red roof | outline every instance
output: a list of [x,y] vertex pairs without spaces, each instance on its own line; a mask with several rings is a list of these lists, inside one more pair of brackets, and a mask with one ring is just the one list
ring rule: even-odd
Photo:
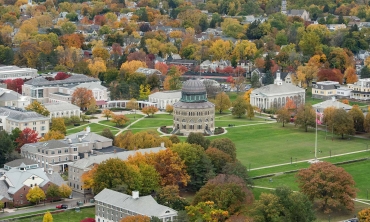
[[96,101],[96,105],[105,105],[108,103],[103,100],[99,100],[101,101]]

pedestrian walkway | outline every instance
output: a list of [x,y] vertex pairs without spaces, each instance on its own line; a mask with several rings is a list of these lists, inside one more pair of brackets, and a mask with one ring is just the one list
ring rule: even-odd
[[123,132],[124,131],[128,130],[128,128],[139,121],[143,120],[146,116],[144,116],[140,118],[129,124],[129,125],[122,129],[116,134],[114,135],[117,136]]

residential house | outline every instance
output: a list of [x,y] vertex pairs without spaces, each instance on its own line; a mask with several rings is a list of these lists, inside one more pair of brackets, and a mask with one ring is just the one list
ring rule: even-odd
[[356,56],[358,59],[365,60],[370,54],[370,52],[366,50],[359,50],[359,51]]
[[273,84],[267,85],[253,90],[250,96],[250,102],[252,106],[256,106],[262,109],[276,109],[281,107],[285,105],[289,99],[291,100],[298,106],[305,103],[305,90],[301,88],[288,83],[288,84],[284,82],[280,77],[280,70],[276,74],[276,78]]
[[81,193],[87,194],[91,193],[91,189],[84,189],[81,179],[82,174],[92,169],[95,164],[99,164],[102,162],[112,158],[117,158],[123,160],[127,160],[129,156],[133,156],[137,153],[145,154],[146,153],[156,153],[162,150],[165,150],[164,143],[162,143],[160,147],[151,148],[135,150],[128,151],[122,152],[117,152],[98,155],[100,154],[93,153],[90,155],[78,160],[78,161],[71,163],[68,167],[68,183],[71,188],[75,191]]
[[351,99],[363,100],[366,101],[370,99],[370,78],[365,78],[363,79],[359,79],[356,83],[352,84],[348,84],[348,88],[352,90],[350,96]]
[[310,16],[309,12],[305,11],[307,10],[302,10],[292,9],[291,10],[287,10],[287,16],[296,16],[301,17],[304,21],[308,21],[310,20]]
[[141,73],[146,75],[147,77],[154,74],[156,75],[160,75],[159,76],[163,74],[158,70],[156,69],[145,68],[141,67],[139,68],[134,72],[139,73]]
[[77,116],[80,117],[81,112],[80,107],[77,106],[70,103],[64,102],[57,102],[53,103],[45,103],[43,104],[46,109],[50,112],[50,118],[65,117]]
[[132,196],[122,193],[105,188],[98,194],[94,197],[95,201],[95,220],[98,222],[117,222],[124,218],[128,216],[137,215],[141,215],[149,217],[156,217],[160,219],[160,221],[176,221],[178,212],[166,206],[157,203],[155,199],[150,195],[140,197],[138,191],[133,191]]
[[12,90],[1,88],[0,89],[0,106],[16,107],[17,108],[23,109],[30,104],[30,97],[26,96],[24,96]]
[[340,87],[338,88],[337,89],[337,95],[336,93],[337,98],[350,98],[350,96],[352,91],[353,90],[347,87]]
[[334,31],[341,29],[345,29],[348,27],[344,24],[328,24],[325,26],[329,29],[327,30]]
[[19,79],[17,78],[24,79],[31,79],[36,77],[37,75],[38,77],[37,71],[36,69],[30,68],[22,68],[15,66],[4,66],[0,67],[0,80],[15,79]]
[[313,83],[312,92],[312,96],[313,98],[324,99],[330,99],[334,96],[337,95],[337,89],[341,87],[340,86],[339,82],[333,81],[321,81],[323,82],[319,82]]
[[173,58],[174,56],[175,55],[171,55],[167,58],[166,63],[168,65],[180,65],[184,66],[189,69],[191,70],[194,69],[197,65],[197,61],[195,60],[177,59]]
[[338,109],[343,109],[347,111],[351,110],[352,108],[353,107],[349,105],[338,101],[334,98],[336,97],[332,97],[331,99],[318,103],[313,105],[313,107],[317,112],[322,113],[323,113],[326,108],[330,107],[334,107]]
[[[27,168],[25,164],[21,163],[19,167],[12,168],[0,177],[0,201],[5,202],[5,207],[10,206],[20,207],[21,206],[29,205],[31,203],[27,200],[26,196],[30,189],[36,186],[40,188],[46,193],[49,186],[53,185],[61,186],[65,182],[58,173],[54,173],[52,169],[48,169],[47,173],[41,168]],[[52,199],[48,197],[45,201],[49,201]]]
[[165,110],[167,105],[172,105],[180,100],[181,96],[181,91],[179,90],[175,90],[173,91],[166,91],[156,92],[150,95],[149,96],[149,102],[150,102],[154,103],[157,108],[161,110]]
[[10,132],[16,128],[23,130],[26,128],[30,128],[37,132],[39,136],[42,136],[49,131],[50,118],[39,114],[33,111],[27,111],[22,109],[11,107],[0,107],[0,130],[4,130]]

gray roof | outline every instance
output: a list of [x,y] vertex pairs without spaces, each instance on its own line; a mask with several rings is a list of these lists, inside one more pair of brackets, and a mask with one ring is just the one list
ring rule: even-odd
[[283,81],[282,85],[271,84],[264,86],[260,88],[255,89],[251,92],[254,94],[256,94],[260,93],[266,95],[284,94],[295,93],[304,93],[305,91],[305,90],[301,88],[288,83],[284,83]]
[[14,91],[10,90],[8,90],[0,89],[0,101],[11,101],[18,100],[22,95]]
[[185,93],[195,94],[204,93],[206,92],[206,90],[205,86],[203,82],[197,79],[191,79],[184,82],[182,88],[182,92]]
[[287,13],[288,15],[297,16],[301,16],[304,12],[306,10],[302,10],[292,9],[293,10],[288,10]]
[[105,203],[124,209],[134,212],[141,215],[145,215],[150,217],[155,216],[161,218],[165,217],[166,215],[170,216],[175,214],[177,216],[177,211],[165,206],[159,204],[155,201],[153,197],[149,195],[140,197],[135,200],[132,196],[108,189],[105,189],[95,196],[95,201],[99,201]]
[[45,103],[44,106],[49,112],[62,111],[77,110],[81,109],[77,106],[70,103],[64,102],[59,102],[55,103]]
[[123,160],[127,160],[129,156],[133,156],[135,153],[139,153],[143,154],[148,153],[156,153],[162,150],[163,150],[167,149],[163,147],[157,147],[153,148],[149,148],[145,149],[133,150],[130,151],[107,154],[98,155],[94,156],[92,155],[87,158],[81,159],[76,161],[69,165],[80,169],[85,169],[89,167],[93,164],[99,164],[102,162],[112,158],[117,158]]
[[204,102],[199,102],[189,103],[178,101],[173,106],[174,108],[178,108],[193,109],[200,109],[211,108],[215,106],[214,104],[208,101]]
[[75,74],[70,77],[66,79],[62,80],[59,80],[49,81],[42,77],[35,78],[24,83],[27,85],[40,86],[45,86],[60,85],[60,86],[64,84],[78,84],[86,82],[95,82],[99,81],[100,82],[98,79],[90,77],[85,75],[79,74]]
[[149,94],[149,98],[153,98],[162,99],[180,99],[181,97],[181,91],[179,90],[175,90],[171,91],[168,91],[156,92],[150,95]]
[[11,119],[18,122],[32,121],[39,120],[45,120],[43,121],[49,120],[49,117],[44,116],[33,111],[29,111],[17,109],[14,109],[6,107],[0,107],[0,116],[7,116],[8,119]]
[[35,153],[39,152],[36,150],[39,148],[45,149],[49,149],[64,148],[69,147],[69,145],[66,140],[64,143],[62,140],[49,140],[49,141],[33,143],[26,144],[22,146],[21,150],[23,151],[27,151],[31,153]]
[[336,100],[334,100],[330,99],[314,105],[312,106],[316,109],[324,109],[330,107],[341,108],[345,110],[349,110],[352,109],[352,106],[345,104]]
[[[111,139],[100,135],[92,132],[87,133],[86,131],[83,131],[79,132],[72,134],[66,136],[65,139],[71,139],[72,141],[72,143],[80,143],[79,138],[82,138],[82,142],[93,142],[97,141],[102,142],[112,142],[113,140]],[[61,140],[66,142],[68,142],[65,140]]]
[[30,165],[37,164],[32,160],[24,158],[21,159],[18,159],[8,162],[3,165],[6,165],[12,167],[18,167],[22,165],[22,163],[26,165]]
[[60,174],[56,172],[51,173],[53,174],[46,174],[50,181],[53,183],[58,186],[61,186],[62,184],[66,184],[66,181],[64,181]]
[[155,69],[145,68],[141,67],[139,68],[134,72],[141,73],[142,73],[148,76],[149,75],[156,74],[160,75],[162,74],[159,70]]
[[322,89],[326,90],[335,89],[339,88],[340,86],[339,82],[333,81],[320,81],[322,82],[317,82],[314,84],[313,84],[312,88]]
[[8,187],[4,180],[0,180],[0,199],[1,201],[4,197],[5,198],[9,200],[11,200],[13,199],[9,196],[8,191]]
[[24,181],[25,181],[33,176],[35,176],[39,177],[43,179],[43,181],[40,185],[41,187],[50,181],[47,175],[43,170],[42,168],[30,169],[31,170],[21,171],[19,169],[13,168],[6,172],[5,174],[6,178],[10,180],[12,186],[9,185],[8,194],[13,194],[17,192],[18,190],[24,186]]
[[82,88],[86,88],[91,90],[96,88],[104,90],[107,89],[107,88],[101,85],[100,82],[89,82],[85,83],[82,83],[78,85],[77,85],[71,89]]

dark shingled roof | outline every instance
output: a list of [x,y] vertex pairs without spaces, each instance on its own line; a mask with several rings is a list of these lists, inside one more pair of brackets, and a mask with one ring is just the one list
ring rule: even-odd
[[36,164],[35,161],[29,159],[23,158],[22,159],[18,159],[8,162],[3,165],[6,165],[12,167],[19,167],[23,162],[25,165],[29,165]]

